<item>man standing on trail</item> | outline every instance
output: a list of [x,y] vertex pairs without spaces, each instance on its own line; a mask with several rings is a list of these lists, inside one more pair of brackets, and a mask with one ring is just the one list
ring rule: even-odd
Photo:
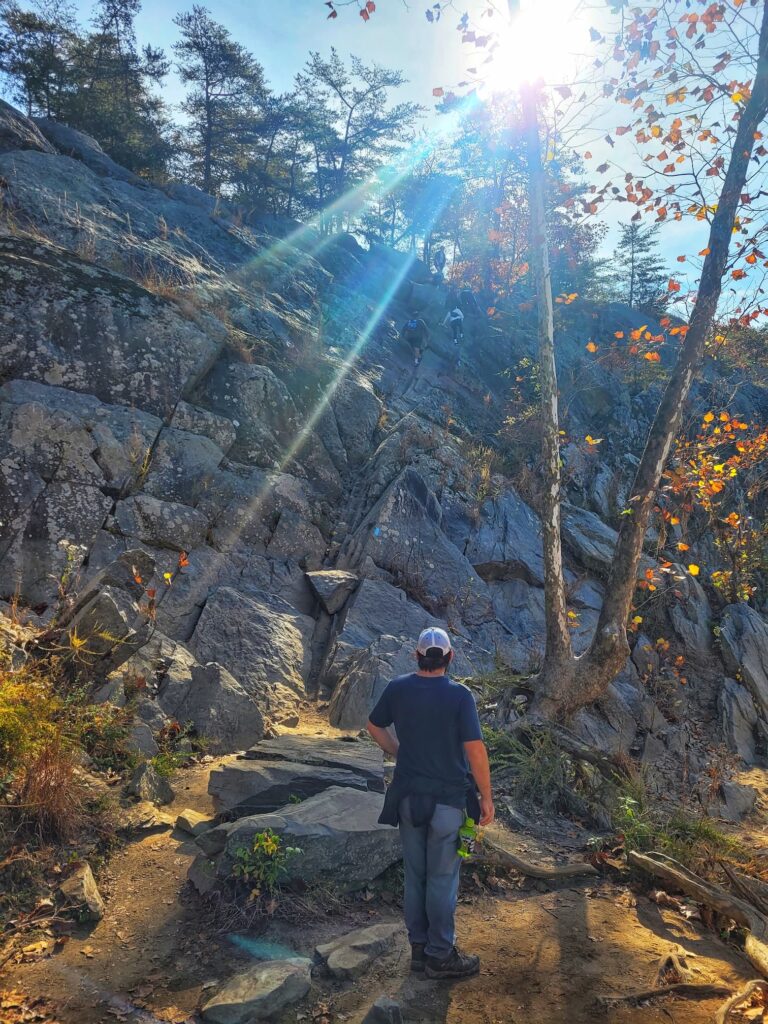
[[414,365],[418,366],[421,361],[424,348],[426,347],[429,336],[429,331],[426,322],[418,316],[418,312],[413,310],[409,319],[403,326],[400,331],[400,337],[409,343],[412,349],[414,357]]
[[[461,859],[458,852],[459,834],[467,813],[482,825],[490,824],[494,817],[489,763],[474,699],[468,688],[451,680],[446,673],[454,654],[448,634],[440,628],[428,628],[419,637],[416,652],[418,672],[392,679],[370,716],[367,729],[379,747],[396,757],[396,767],[379,822],[400,826],[405,874],[405,918],[412,950],[411,968],[435,979],[462,978],[479,972],[479,956],[463,954],[455,944],[455,917]],[[394,724],[397,739],[388,729]]]

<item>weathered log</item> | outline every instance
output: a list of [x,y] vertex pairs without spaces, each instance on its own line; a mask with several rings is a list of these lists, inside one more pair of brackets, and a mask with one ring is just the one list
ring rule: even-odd
[[659,853],[642,854],[632,850],[628,855],[629,864],[665,881],[722,915],[729,918],[745,930],[744,954],[761,975],[768,978],[768,919],[750,903],[729,893],[721,887],[704,880],[671,858]]

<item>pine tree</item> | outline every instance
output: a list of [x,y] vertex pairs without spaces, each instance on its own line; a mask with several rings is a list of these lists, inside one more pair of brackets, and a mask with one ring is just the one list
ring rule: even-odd
[[190,121],[185,131],[190,177],[206,191],[215,194],[231,191],[233,181],[238,177],[237,167],[255,136],[259,109],[267,95],[262,68],[248,51],[233,39],[226,28],[212,19],[206,8],[196,5],[188,12],[180,15],[173,21],[181,31],[181,40],[173,47],[178,60],[178,71],[182,81],[191,87],[181,107]]
[[636,222],[628,225],[621,225],[621,237],[614,253],[615,266],[613,280],[623,299],[632,308],[642,309],[652,312],[662,312],[668,301],[667,281],[668,276],[660,250],[658,224],[642,228]]
[[7,81],[11,98],[22,106],[28,115],[59,116],[63,100],[74,86],[70,51],[77,32],[73,6],[66,0],[38,0],[32,10],[24,10],[14,2],[0,3],[0,77]]

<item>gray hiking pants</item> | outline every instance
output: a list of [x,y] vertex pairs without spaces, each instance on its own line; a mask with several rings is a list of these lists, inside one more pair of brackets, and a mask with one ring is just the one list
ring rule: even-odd
[[464,821],[464,810],[443,804],[437,804],[432,819],[427,825],[417,826],[413,824],[410,812],[410,800],[406,797],[400,804],[399,813],[405,877],[404,914],[410,942],[425,944],[427,956],[443,959],[450,954],[455,943],[455,917],[461,860],[458,855],[458,833]]

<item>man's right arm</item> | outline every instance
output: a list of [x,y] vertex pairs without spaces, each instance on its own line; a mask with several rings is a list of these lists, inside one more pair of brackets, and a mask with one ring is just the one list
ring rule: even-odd
[[369,720],[367,724],[367,730],[373,739],[384,752],[396,757],[399,749],[399,744],[387,728],[383,728],[375,725]]
[[491,824],[495,815],[491,786],[491,777],[489,760],[485,743],[481,740],[471,740],[464,743],[464,748],[471,771],[479,792],[480,798],[481,816],[479,824],[483,826]]

